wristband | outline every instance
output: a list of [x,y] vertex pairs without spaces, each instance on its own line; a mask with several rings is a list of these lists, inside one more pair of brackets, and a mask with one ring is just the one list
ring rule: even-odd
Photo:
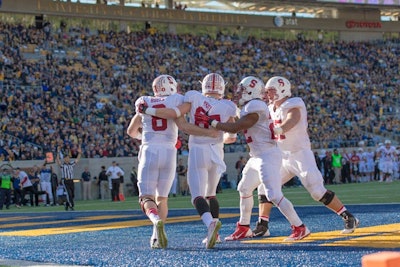
[[211,122],[211,126],[215,128],[216,128],[217,124],[220,123],[216,120],[214,120]]
[[156,109],[154,108],[147,108],[145,112],[147,115],[155,116],[156,114]]
[[176,115],[178,119],[181,115],[181,113],[179,109],[179,108],[175,107],[173,108],[176,114]]
[[281,135],[283,133],[283,129],[281,127],[278,127],[274,128],[274,133],[277,135]]

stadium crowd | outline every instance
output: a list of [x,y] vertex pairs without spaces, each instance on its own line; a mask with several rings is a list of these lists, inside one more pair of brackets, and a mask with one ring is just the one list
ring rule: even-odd
[[[381,141],[380,136],[386,134],[400,135],[400,120],[398,114],[400,95],[399,44],[388,42],[324,42],[317,40],[275,40],[219,34],[215,37],[203,35],[162,33],[152,30],[136,32],[92,31],[85,28],[55,28],[48,22],[43,29],[17,24],[9,24],[0,22],[0,116],[0,158],[9,160],[43,159],[45,151],[55,151],[59,145],[70,150],[73,158],[81,145],[84,158],[130,156],[137,155],[139,142],[130,138],[125,132],[134,111],[133,101],[143,94],[152,94],[151,85],[154,78],[161,74],[169,74],[175,77],[179,83],[181,92],[200,89],[199,80],[210,72],[219,72],[227,82],[227,97],[231,99],[237,83],[246,75],[256,75],[266,80],[273,75],[282,75],[289,78],[293,85],[292,92],[304,99],[309,113],[310,135],[314,148],[354,147],[362,140],[371,147]],[[226,152],[245,151],[243,136],[233,145],[226,146]],[[187,153],[186,136],[182,134],[180,153]]]

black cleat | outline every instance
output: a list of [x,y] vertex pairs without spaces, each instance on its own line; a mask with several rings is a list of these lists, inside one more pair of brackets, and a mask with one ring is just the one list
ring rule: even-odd
[[260,220],[256,223],[256,227],[253,230],[253,236],[256,237],[265,237],[270,236],[270,233],[268,225],[268,221],[263,220],[259,219]]

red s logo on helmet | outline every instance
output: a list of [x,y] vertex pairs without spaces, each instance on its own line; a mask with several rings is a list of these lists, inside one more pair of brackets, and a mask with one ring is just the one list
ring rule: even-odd
[[256,87],[257,83],[257,80],[251,80],[250,85],[249,83],[249,87],[253,88]]
[[281,87],[284,87],[285,85],[284,81],[282,79],[278,79],[278,82]]

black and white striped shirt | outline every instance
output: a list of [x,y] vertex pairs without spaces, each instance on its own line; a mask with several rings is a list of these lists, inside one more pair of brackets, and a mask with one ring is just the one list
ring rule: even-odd
[[74,179],[73,168],[75,165],[76,164],[75,161],[71,161],[68,163],[64,163],[60,165],[61,171],[61,177],[65,179]]

